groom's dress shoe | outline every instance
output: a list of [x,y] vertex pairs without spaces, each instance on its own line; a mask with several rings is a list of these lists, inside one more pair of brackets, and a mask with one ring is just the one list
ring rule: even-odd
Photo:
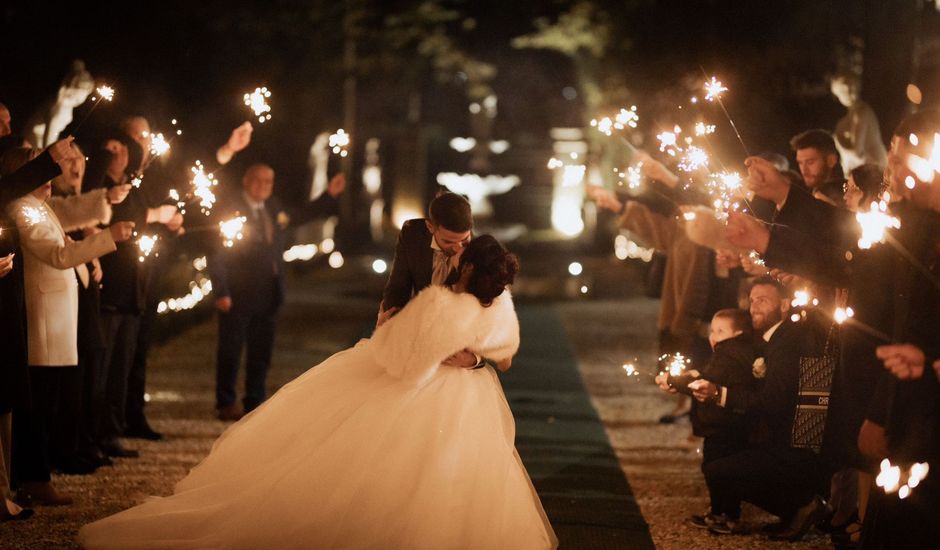
[[820,497],[814,497],[810,502],[797,510],[790,522],[789,526],[785,529],[777,533],[770,535],[770,539],[775,540],[783,540],[791,542],[795,542],[801,540],[806,533],[817,523],[824,519],[831,512],[828,506]]

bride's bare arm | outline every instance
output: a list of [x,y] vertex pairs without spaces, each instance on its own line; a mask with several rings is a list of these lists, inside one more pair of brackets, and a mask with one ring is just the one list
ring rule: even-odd
[[512,362],[512,357],[503,360],[496,363],[497,368],[502,372],[506,372],[510,369]]

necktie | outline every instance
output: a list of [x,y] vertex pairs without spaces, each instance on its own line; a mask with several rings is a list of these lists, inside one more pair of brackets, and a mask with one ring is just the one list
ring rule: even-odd
[[435,250],[434,252],[432,278],[431,281],[432,285],[440,286],[444,284],[450,272],[450,258],[442,251]]
[[265,208],[263,206],[255,209],[255,215],[262,223],[264,239],[265,243],[270,244],[273,240],[273,223]]

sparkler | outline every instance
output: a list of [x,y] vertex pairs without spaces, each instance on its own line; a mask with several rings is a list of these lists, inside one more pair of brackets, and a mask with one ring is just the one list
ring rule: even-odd
[[243,233],[244,225],[247,220],[246,216],[240,216],[227,220],[219,222],[220,232],[223,237],[223,245],[226,247],[232,247],[237,240],[241,240],[243,237]]
[[704,122],[697,122],[694,127],[695,135],[700,137],[708,135],[714,133],[716,129],[716,126],[711,124],[707,124]]
[[850,318],[854,317],[854,310],[850,307],[836,307],[833,314],[833,318],[837,324],[842,324]]
[[218,185],[218,181],[212,173],[206,173],[204,165],[198,159],[191,169],[193,176],[191,181],[193,188],[191,195],[200,199],[200,206],[203,212],[207,215],[216,201],[216,197],[212,190],[212,188]]
[[112,102],[115,94],[115,89],[108,85],[103,85],[96,88],[96,94],[92,98],[93,105],[75,127],[72,133],[75,134],[82,126],[102,101]]
[[[906,499],[911,493],[927,475],[929,471],[929,464],[925,462],[923,463],[913,463],[906,471],[897,465],[892,465],[889,459],[885,458],[880,462],[880,472],[875,479],[877,487],[882,487],[886,494],[898,493],[898,499]],[[902,482],[906,477],[906,482]]]
[[677,152],[681,152],[681,148],[679,147],[677,142],[678,136],[683,130],[677,124],[671,132],[667,131],[661,133],[656,136],[660,143],[659,148],[661,152],[665,152],[671,156],[676,156]]
[[626,363],[622,365],[622,367],[628,377],[638,377],[640,374],[633,362],[629,362],[631,363]]
[[346,157],[348,154],[347,148],[350,143],[350,135],[344,131],[345,130],[341,128],[329,137],[329,146],[334,154],[337,154],[341,157]]
[[142,235],[137,239],[137,244],[140,254],[138,258],[139,262],[144,262],[147,257],[149,257],[153,250],[158,239],[158,236],[154,235]]
[[673,377],[676,377],[682,375],[690,365],[691,360],[678,352],[674,354],[665,354],[659,357],[659,364],[664,366],[660,374],[668,374]]
[[[704,86],[706,93],[706,100],[717,102],[730,124],[747,156],[752,156],[744,142],[742,137],[724,104],[721,97],[728,89],[713,75],[710,80],[707,80]],[[707,77],[703,68],[702,73]]]
[[622,130],[627,127],[636,128],[639,120],[636,106],[634,105],[628,109],[622,108],[613,118],[606,116],[600,119],[592,119],[590,125],[597,128],[601,132],[610,137],[614,130]]
[[166,153],[170,150],[170,143],[165,138],[163,133],[156,133],[156,134],[145,132],[144,137],[150,137],[150,152],[153,157],[158,157]]
[[706,151],[699,147],[691,145],[685,151],[678,164],[679,169],[686,172],[691,172],[702,169],[707,170],[710,159]]
[[887,214],[887,208],[890,195],[886,192],[880,203],[872,202],[869,212],[857,212],[856,217],[862,232],[861,236],[858,241],[858,245],[860,249],[869,249],[875,243],[881,243],[885,241],[887,229],[892,228],[896,229],[900,228],[900,220]]
[[259,124],[271,119],[271,108],[266,100],[271,96],[271,92],[265,87],[255,88],[254,92],[244,94],[244,104],[249,107],[258,119]]
[[44,208],[37,208],[28,206],[22,207],[22,212],[27,222],[30,226],[42,223],[46,218],[46,214]]
[[[907,165],[915,174],[919,180],[928,183],[932,183],[936,177],[936,173],[940,171],[940,133],[934,133],[934,138],[930,154],[926,159],[917,155],[910,155],[907,160]],[[910,189],[914,189],[916,182],[912,177],[908,176],[905,181],[906,186]],[[908,137],[911,145],[916,147],[919,143],[918,135],[912,134]]]

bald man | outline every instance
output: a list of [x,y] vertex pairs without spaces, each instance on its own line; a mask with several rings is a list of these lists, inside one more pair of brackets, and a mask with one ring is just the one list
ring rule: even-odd
[[[338,203],[337,198],[346,186],[342,173],[331,180],[325,193],[315,200],[291,209],[272,196],[276,173],[268,164],[256,164],[249,167],[242,178],[242,192],[215,207],[222,220],[240,216],[246,217],[244,237],[229,248],[221,245],[209,257],[209,269],[216,307],[219,312],[219,337],[217,351],[217,379],[216,404],[220,420],[236,420],[262,403],[266,397],[265,386],[266,374],[271,360],[278,311],[284,299],[285,285],[283,253],[286,247],[287,228],[336,213]],[[243,348],[246,349],[246,389],[242,403],[238,403],[235,386]]]

